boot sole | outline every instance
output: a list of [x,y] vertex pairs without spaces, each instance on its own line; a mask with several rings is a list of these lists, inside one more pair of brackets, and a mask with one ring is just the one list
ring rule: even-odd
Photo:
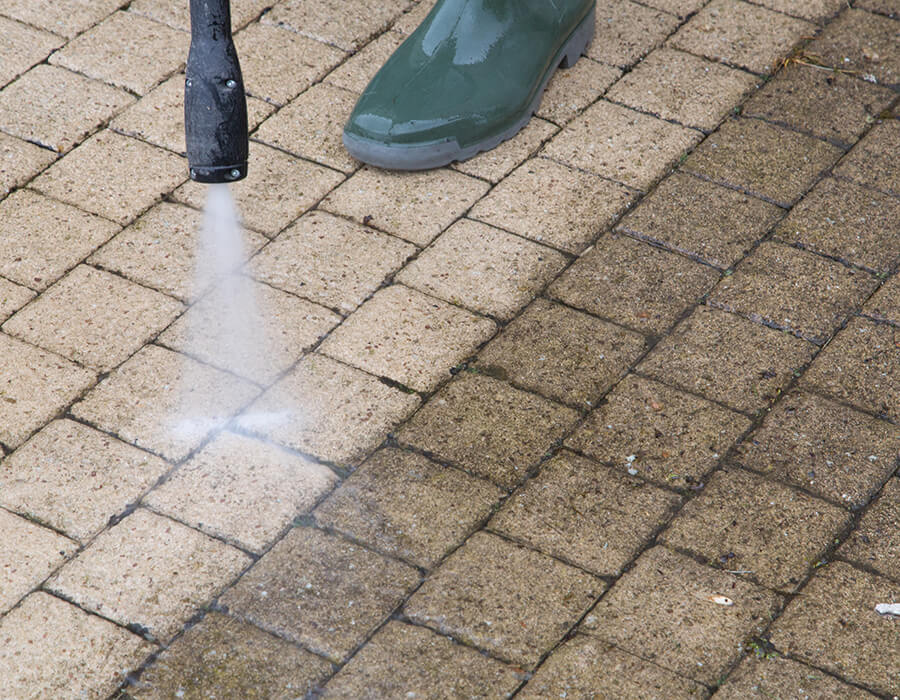
[[575,65],[593,38],[595,30],[595,7],[588,14],[576,28],[558,53],[544,77],[534,98],[521,119],[505,131],[464,148],[460,147],[454,138],[431,143],[408,146],[402,144],[390,145],[344,133],[343,142],[347,151],[356,159],[380,168],[400,170],[421,170],[437,168],[456,161],[465,161],[484,151],[488,151],[516,135],[530,120],[540,104],[547,84],[558,68],[567,69]]

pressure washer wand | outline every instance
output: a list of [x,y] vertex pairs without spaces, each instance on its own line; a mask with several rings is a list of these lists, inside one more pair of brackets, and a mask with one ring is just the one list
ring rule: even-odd
[[219,183],[235,181],[246,177],[248,153],[248,125],[245,92],[236,49],[232,38],[229,0],[190,0],[191,30],[191,43],[187,62],[184,100],[186,147],[191,179],[205,183]]

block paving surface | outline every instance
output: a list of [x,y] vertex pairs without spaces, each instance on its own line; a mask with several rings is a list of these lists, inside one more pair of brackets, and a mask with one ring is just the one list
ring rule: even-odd
[[[232,186],[245,246],[228,270],[257,301],[269,353],[225,354],[228,334],[204,321],[228,304],[228,279],[198,275],[207,187],[188,181],[181,105],[190,16],[181,0],[0,0],[0,699],[301,698],[900,698],[900,618],[875,607],[900,601],[900,4],[889,0],[599,0],[595,38],[575,67],[555,74],[531,123],[498,149],[438,170],[405,174],[364,166],[345,153],[340,131],[357,98],[379,66],[429,12],[434,0],[232,0],[232,22],[246,82],[251,143],[249,177]],[[188,401],[204,419],[178,419]]]

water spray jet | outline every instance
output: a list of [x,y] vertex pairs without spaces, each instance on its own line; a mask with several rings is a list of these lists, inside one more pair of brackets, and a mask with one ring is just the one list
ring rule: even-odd
[[237,52],[232,38],[229,0],[190,0],[191,32],[191,43],[187,62],[184,98],[186,147],[191,179],[204,183],[225,183],[246,178],[249,143],[246,98]]

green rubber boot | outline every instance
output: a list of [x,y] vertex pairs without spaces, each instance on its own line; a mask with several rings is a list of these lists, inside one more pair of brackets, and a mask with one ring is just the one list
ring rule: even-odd
[[516,134],[526,124],[539,105],[545,86],[557,68],[573,66],[593,36],[595,0],[438,0],[426,19],[400,46],[371,81],[357,103],[345,127],[342,140],[351,156],[384,169],[417,170],[439,167],[492,148]]

